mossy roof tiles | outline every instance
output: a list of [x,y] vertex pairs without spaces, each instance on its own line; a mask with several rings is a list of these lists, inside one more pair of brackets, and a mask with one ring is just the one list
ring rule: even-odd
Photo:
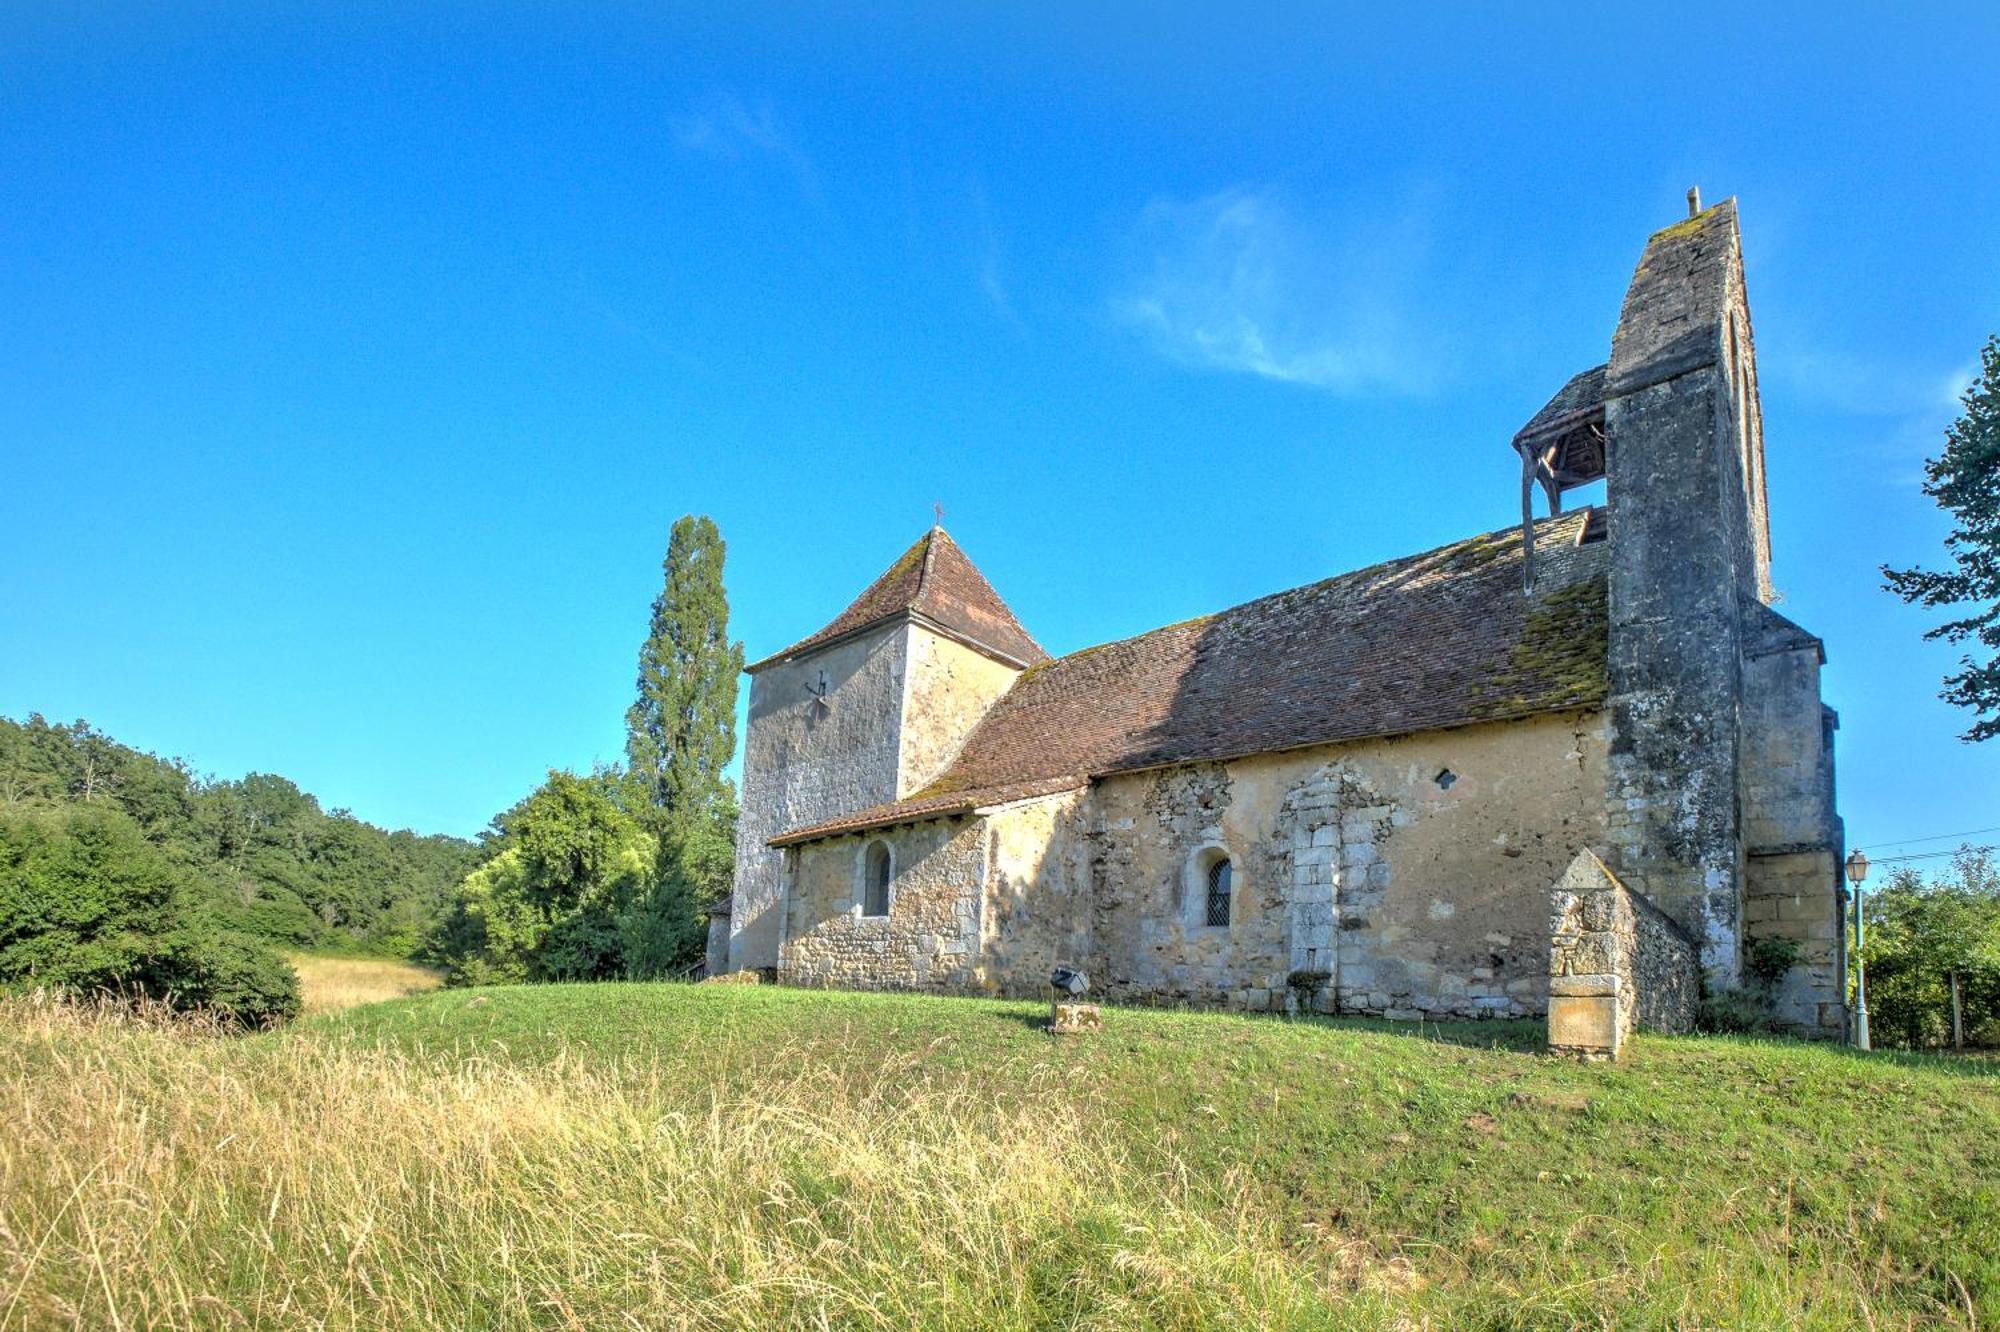
[[963,643],[1012,665],[1028,666],[1048,659],[1047,653],[1033,640],[980,572],[940,525],[925,533],[828,625],[804,639],[745,668],[753,672],[902,616],[921,615]]

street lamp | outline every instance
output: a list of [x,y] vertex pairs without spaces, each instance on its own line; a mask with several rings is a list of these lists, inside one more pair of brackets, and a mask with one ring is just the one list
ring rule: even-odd
[[1845,874],[1854,891],[1854,911],[1856,990],[1852,1042],[1858,1048],[1865,1051],[1871,1049],[1865,993],[1865,966],[1862,954],[1863,932],[1863,893],[1861,886],[1869,871],[1869,862],[1864,853],[1857,849],[1849,855],[1845,863]]

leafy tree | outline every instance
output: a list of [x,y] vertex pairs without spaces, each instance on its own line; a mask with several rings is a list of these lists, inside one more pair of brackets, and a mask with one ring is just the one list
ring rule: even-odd
[[102,798],[77,803],[0,811],[0,985],[45,987],[79,993],[103,992],[151,995],[183,1008],[201,1008],[243,1025],[265,1025],[295,1016],[299,1008],[298,978],[264,943],[216,929],[191,891],[195,878],[145,837],[136,822]]
[[1977,1044],[2000,1044],[2000,870],[1989,851],[1966,848],[1959,851],[1949,874],[1929,883],[1912,868],[1901,868],[1867,901],[1867,929],[1864,952],[1872,1033],[1881,1041],[1914,1047],[1939,1046],[1950,1041],[1950,994],[1956,977],[1966,1037]]
[[707,942],[707,908],[728,890],[733,872],[735,819],[733,805],[724,817],[693,820],[669,820],[663,832],[653,886],[627,913],[621,925],[627,974],[637,978],[671,976],[701,957]]
[[657,879],[642,915],[631,920],[628,963],[647,974],[667,973],[699,958],[705,938],[707,907],[727,890],[733,869],[735,791],[723,771],[735,751],[734,718],[743,647],[728,637],[728,605],[723,583],[725,546],[713,522],[705,516],[686,516],[674,523],[663,567],[664,585],[653,605],[648,635],[641,647],[636,699],[627,714],[627,769],[646,795],[648,827],[657,835],[660,854]]
[[602,979],[631,974],[623,948],[656,883],[657,840],[619,802],[625,786],[615,773],[583,777],[553,770],[542,787],[498,821],[497,855],[466,876],[438,934],[434,952],[454,983]]
[[626,714],[628,770],[645,785],[654,808],[683,815],[707,815],[720,803],[733,800],[733,792],[722,771],[735,752],[734,720],[738,678],[743,665],[742,647],[728,638],[728,605],[722,579],[726,545],[707,516],[685,516],[674,523],[663,567],[664,587],[653,603],[648,635],[641,647],[636,700]]
[[[1906,601],[1932,607],[1971,603],[1971,612],[1931,629],[1924,637],[1958,643],[1973,640],[1987,649],[2000,649],[2000,337],[1990,338],[1981,353],[1982,374],[1963,396],[1964,413],[1947,432],[1944,452],[1926,464],[1925,493],[1955,515],[1956,529],[1945,539],[1953,567],[1944,571],[1883,569],[1887,588]],[[2000,654],[1978,663],[1968,653],[1957,672],[1946,677],[1940,698],[1973,711],[1976,719],[1962,738],[1974,742],[2000,735]]]
[[186,894],[188,876],[146,841],[132,821],[107,804],[0,812],[0,982],[84,990],[114,989],[135,977],[160,948],[160,940],[178,925]]

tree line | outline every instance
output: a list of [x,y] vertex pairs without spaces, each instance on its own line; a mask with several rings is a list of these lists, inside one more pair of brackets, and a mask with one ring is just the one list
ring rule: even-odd
[[151,993],[255,1023],[296,1013],[297,983],[275,952],[280,946],[406,955],[416,949],[479,854],[477,845],[461,839],[385,831],[338,809],[329,812],[286,778],[262,773],[224,781],[199,776],[187,765],[123,745],[86,721],[54,723],[34,714],[23,721],[0,718],[0,984]]
[[707,908],[730,888],[736,795],[723,770],[734,753],[734,712],[742,645],[729,640],[721,536],[706,516],[675,522],[640,657],[635,701],[626,714],[626,763],[586,775],[557,771],[474,840],[379,829],[269,773],[222,781],[120,743],[85,721],[0,720],[0,986],[146,994],[254,1024],[285,1019],[298,1012],[297,982],[278,949],[353,951],[431,961],[459,983],[679,975],[704,955]]
[[1871,1035],[1875,1045],[1920,1049],[1974,1046],[2000,1048],[2000,868],[1989,849],[1965,847],[1955,854],[1950,870],[1930,880],[1908,865],[1898,869],[1865,901],[1863,949]]

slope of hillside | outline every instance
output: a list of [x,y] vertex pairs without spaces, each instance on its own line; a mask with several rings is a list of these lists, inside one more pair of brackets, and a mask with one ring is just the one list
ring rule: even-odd
[[1748,1041],[1641,1038],[1628,1066],[1580,1068],[1532,1054],[1533,1032],[1474,1026],[1414,1034],[1377,1025],[1119,1010],[1096,1036],[1049,1038],[1036,1005],[728,987],[599,985],[441,992],[319,1017],[288,1031],[226,1041],[10,1001],[0,1016],[0,1112],[15,1129],[0,1145],[0,1328],[72,1325],[359,1327],[1191,1327],[1960,1326],[2000,1320],[2000,1071],[1991,1066]]

